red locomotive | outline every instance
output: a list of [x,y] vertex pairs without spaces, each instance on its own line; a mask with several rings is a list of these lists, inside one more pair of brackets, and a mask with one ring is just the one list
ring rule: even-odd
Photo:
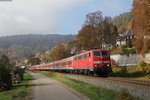
[[71,57],[66,58],[58,61],[52,62],[45,64],[31,66],[31,70],[40,70],[55,71],[66,72],[82,74],[88,75],[90,74],[94,75],[93,74],[101,75],[105,76],[106,75],[112,71],[111,66],[109,51],[108,50],[100,49],[94,49],[96,50],[92,50],[80,53],[80,54],[75,55]]

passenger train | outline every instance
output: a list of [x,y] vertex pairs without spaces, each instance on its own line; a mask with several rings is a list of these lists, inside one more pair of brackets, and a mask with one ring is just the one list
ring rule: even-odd
[[95,74],[99,75],[104,76],[108,75],[111,71],[112,73],[111,64],[110,55],[108,50],[102,49],[93,49],[95,50],[91,50],[77,54],[73,56],[63,59],[57,61],[44,64],[36,65],[31,66],[30,68],[31,70],[48,71],[55,71],[64,72],[80,74],[91,75],[95,75]]

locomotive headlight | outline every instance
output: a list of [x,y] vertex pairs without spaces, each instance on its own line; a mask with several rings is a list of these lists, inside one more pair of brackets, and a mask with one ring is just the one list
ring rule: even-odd
[[108,63],[107,66],[110,66]]
[[97,67],[97,65],[93,65],[96,67]]

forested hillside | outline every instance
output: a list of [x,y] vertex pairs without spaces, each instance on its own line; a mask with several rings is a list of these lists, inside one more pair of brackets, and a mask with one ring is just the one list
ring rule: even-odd
[[126,32],[124,31],[132,29],[133,17],[133,13],[131,12],[126,13],[120,14],[120,15],[113,18],[114,23],[117,27],[118,28],[118,32],[121,33]]
[[61,43],[65,43],[73,39],[75,37],[72,35],[60,35],[56,34],[44,35],[37,34],[35,35],[29,34],[31,35],[18,35],[14,36],[0,37],[0,56],[4,54],[8,55],[11,58],[16,59],[29,56],[29,55],[34,54],[38,52],[42,52],[41,53],[46,51],[57,45]]

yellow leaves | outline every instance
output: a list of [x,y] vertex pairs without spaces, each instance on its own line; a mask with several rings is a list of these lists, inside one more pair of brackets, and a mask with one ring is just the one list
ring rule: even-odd
[[138,64],[137,68],[137,72],[138,71],[146,73],[149,73],[150,71],[150,64],[148,64],[143,61],[142,61]]

